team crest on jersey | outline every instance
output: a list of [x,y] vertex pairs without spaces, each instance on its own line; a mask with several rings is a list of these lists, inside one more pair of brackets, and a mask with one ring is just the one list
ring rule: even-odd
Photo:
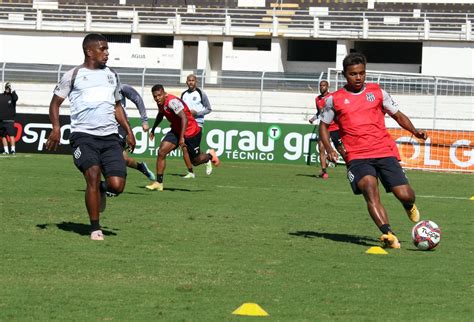
[[367,93],[366,94],[367,101],[371,102],[375,101],[375,95],[373,93],[369,92]]
[[345,105],[350,104],[350,102],[347,98],[344,100],[344,104],[347,104]]
[[114,79],[115,78],[111,75],[107,75],[108,80],[111,85],[114,85],[115,84]]
[[80,158],[82,153],[81,152],[80,147],[77,147],[73,154],[74,154],[74,158],[77,159],[79,159]]

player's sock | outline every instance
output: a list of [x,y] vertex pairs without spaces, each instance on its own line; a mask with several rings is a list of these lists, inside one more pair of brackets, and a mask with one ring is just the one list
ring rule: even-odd
[[192,167],[187,169],[189,173],[193,173],[193,168]]
[[105,181],[101,181],[100,184],[100,191],[102,192],[106,192],[107,190],[107,185]]
[[9,154],[9,150],[8,145],[6,146],[4,146],[4,152],[5,154]]
[[16,152],[15,146],[11,146],[10,150],[12,154],[13,153],[17,153]]
[[91,231],[101,230],[100,223],[99,225],[99,220],[90,220],[91,226]]
[[209,153],[207,153],[208,158],[209,159],[205,162],[212,161],[212,155]]
[[162,183],[163,181],[163,176],[165,175],[161,174],[158,174],[158,172],[156,176],[156,180],[158,183]]
[[144,166],[143,162],[137,162],[137,170],[143,173],[147,172],[146,171],[145,167]]
[[394,234],[389,224],[384,224],[379,227],[380,231],[384,234],[388,234],[390,231],[393,235]]
[[411,210],[414,204],[415,203],[402,203],[403,206],[405,210]]

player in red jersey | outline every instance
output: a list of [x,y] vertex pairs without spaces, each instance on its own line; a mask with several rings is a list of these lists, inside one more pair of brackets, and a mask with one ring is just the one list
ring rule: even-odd
[[[320,115],[325,103],[325,99],[330,95],[329,88],[329,84],[327,80],[323,80],[319,82],[320,94],[315,98],[315,102],[317,113],[308,121],[312,124],[318,119]],[[331,141],[333,142],[334,146],[345,160],[345,151],[340,138],[338,130],[339,130],[339,126],[333,121],[329,126],[328,130],[329,130]],[[327,168],[327,159],[326,150],[321,140],[318,141],[319,149],[321,167],[321,171],[318,177],[324,179],[328,179]]]
[[419,139],[426,139],[427,135],[424,131],[416,129],[408,117],[399,110],[398,106],[387,92],[380,88],[378,84],[365,83],[366,71],[366,57],[359,53],[351,53],[343,59],[343,73],[347,81],[346,85],[327,98],[321,117],[320,136],[327,151],[329,159],[335,161],[337,157],[337,152],[333,150],[329,142],[329,125],[334,119],[338,124],[340,133],[346,152],[347,174],[354,194],[363,194],[366,202],[369,214],[382,233],[381,240],[387,247],[400,248],[400,243],[390,227],[387,212],[380,200],[378,185],[379,178],[387,192],[392,192],[402,204],[411,220],[415,223],[419,221],[420,215],[415,203],[415,193],[409,184],[408,180],[399,163],[398,151],[385,126],[385,112],[389,115],[402,127]]
[[158,84],[152,87],[151,91],[154,99],[157,103],[159,111],[150,134],[150,138],[154,140],[154,133],[155,129],[165,117],[170,122],[171,129],[161,141],[158,154],[156,166],[157,175],[156,176],[156,181],[145,187],[149,190],[154,190],[163,191],[163,176],[166,165],[166,156],[179,146],[183,152],[189,154],[192,164],[195,166],[211,161],[214,166],[219,166],[220,162],[215,152],[212,148],[208,154],[200,153],[200,145],[202,132],[196,121],[192,115],[187,105],[179,98],[173,95],[167,93],[162,85]]

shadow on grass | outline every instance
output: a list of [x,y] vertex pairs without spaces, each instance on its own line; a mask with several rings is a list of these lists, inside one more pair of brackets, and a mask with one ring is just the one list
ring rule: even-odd
[[309,238],[322,238],[332,240],[338,242],[351,243],[366,246],[375,246],[379,245],[379,241],[376,239],[360,236],[345,234],[327,233],[323,233],[312,231],[298,231],[296,232],[290,232],[289,235],[300,237]]
[[[86,224],[70,222],[60,222],[62,223],[54,224],[37,224],[36,227],[40,229],[46,229],[51,226],[56,226],[58,229],[69,232],[73,232],[78,234],[82,236],[86,236],[90,235],[90,225]],[[114,236],[118,235],[116,233],[112,231],[107,229],[107,227],[102,227],[102,231],[104,235],[109,236]]]
[[315,174],[296,174],[296,176],[300,176],[313,178],[317,178],[317,175]]
[[[121,194],[125,195],[143,195],[147,193],[145,192],[130,192],[125,190],[125,191],[120,194],[123,195]],[[78,189],[75,191],[80,192],[84,192],[85,194],[86,190],[84,189]],[[145,189],[145,186],[137,186],[137,187]],[[108,197],[109,199],[112,197]]]

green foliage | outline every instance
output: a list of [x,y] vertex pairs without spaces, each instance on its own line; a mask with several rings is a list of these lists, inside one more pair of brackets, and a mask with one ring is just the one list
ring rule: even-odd
[[[474,202],[468,199],[473,195],[472,175],[408,171],[408,177],[418,196],[417,203],[423,218],[435,221],[442,229],[442,243],[432,252],[417,251],[411,243],[411,224],[398,201],[390,194],[382,193],[382,199],[391,219],[391,224],[401,241],[402,250],[388,250],[389,255],[368,255],[364,253],[370,246],[377,246],[380,233],[369,217],[363,198],[352,194],[342,166],[329,170],[330,180],[316,179],[317,167],[242,163],[225,163],[207,178],[204,166],[195,168],[196,180],[185,180],[180,177],[185,168],[182,160],[169,161],[162,192],[148,192],[143,188],[148,182],[142,174],[130,168],[125,192],[117,198],[108,199],[107,209],[101,220],[107,239],[103,242],[89,241],[88,218],[84,203],[84,178],[74,167],[70,156],[20,154],[15,157],[0,158],[2,193],[0,201],[0,243],[2,251],[0,263],[0,321],[51,320],[74,321],[213,321],[242,320],[230,313],[245,302],[257,303],[270,314],[269,320],[290,321],[348,320],[353,321],[386,321],[423,320],[450,321],[471,320],[473,315],[473,248],[471,242]],[[153,167],[155,160],[147,159],[149,166]]]

